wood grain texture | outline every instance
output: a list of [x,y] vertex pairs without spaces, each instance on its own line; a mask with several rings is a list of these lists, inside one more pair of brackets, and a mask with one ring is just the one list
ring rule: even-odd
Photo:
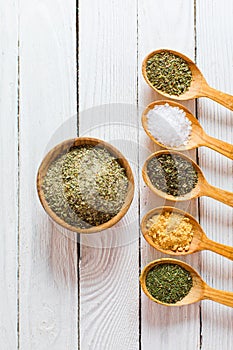
[[[102,0],[98,1],[86,0],[80,2],[79,12],[80,16],[79,77],[80,105],[80,115],[79,122],[80,136],[89,136],[101,138],[113,144],[126,156],[132,167],[137,185],[138,141],[136,97],[137,77],[137,3],[133,0],[125,1],[121,0],[117,1]],[[103,232],[86,237],[82,236],[80,271],[80,333],[82,350],[103,349],[119,350],[134,350],[139,348],[139,286],[138,217],[137,192],[128,214],[115,226]]]
[[[148,53],[159,48],[169,48],[179,51],[194,60],[196,24],[197,64],[209,85],[233,95],[233,72],[232,21],[233,5],[230,0],[185,0],[98,1],[80,0],[80,45],[79,49],[80,67],[80,136],[99,137],[113,144],[129,159],[137,185],[140,175],[140,209],[137,190],[128,214],[114,227],[101,233],[82,236],[81,258],[78,262],[77,243],[78,237],[52,223],[39,204],[36,192],[36,172],[45,153],[59,142],[76,136],[76,5],[74,0],[19,0],[1,1],[0,9],[0,29],[1,43],[0,66],[1,87],[0,91],[1,173],[0,190],[2,199],[0,249],[0,348],[5,350],[65,350],[82,349],[141,350],[196,350],[231,349],[233,341],[233,311],[225,306],[209,301],[180,308],[166,308],[149,300],[139,289],[139,269],[154,259],[164,257],[140,237],[141,252],[138,241],[139,229],[138,208],[141,219],[148,210],[157,206],[171,203],[158,198],[144,185],[141,175],[142,166],[149,154],[158,149],[141,128],[141,113],[150,102],[163,98],[146,85],[141,74],[141,63]],[[232,229],[233,225],[232,208],[208,198],[200,198],[200,222],[209,239],[233,247]],[[233,279],[232,262],[211,252],[204,252],[180,258],[192,265],[209,285],[220,290],[233,291]],[[199,121],[210,137],[211,148],[217,150],[215,138],[233,144],[232,112],[210,100],[200,98],[197,103]],[[205,147],[198,151],[200,165],[208,181],[215,186],[233,192],[232,175],[232,161]],[[175,204],[180,208],[198,217],[197,201]],[[206,287],[206,297],[220,301],[217,291]],[[17,91],[19,67],[19,102],[20,116],[17,122]],[[194,113],[194,101],[188,101],[183,104]],[[80,325],[79,320],[79,293],[78,268],[80,268]],[[217,249],[216,245],[208,241],[206,247]],[[195,151],[187,151],[188,156],[195,157]],[[207,92],[211,99],[213,92],[211,87]],[[196,23],[194,19],[194,6],[196,2]],[[221,150],[225,152],[225,145],[218,144]],[[231,109],[231,99],[227,100]]]
[[1,39],[0,64],[0,109],[1,113],[0,124],[0,162],[1,166],[0,179],[1,206],[0,217],[0,300],[0,348],[7,350],[17,350],[17,254],[18,208],[17,178],[18,172],[17,166],[18,162],[17,111],[17,98],[18,42],[18,1],[11,0],[6,2],[1,1],[0,10],[0,35]]
[[203,237],[201,246],[200,247],[201,249],[205,249],[210,250],[227,258],[231,260],[233,260],[233,247],[231,246],[227,246],[209,239],[207,237]]
[[[232,63],[233,55],[233,49],[232,40],[233,30],[231,13],[233,12],[233,2],[225,0],[224,2],[219,0],[213,1],[201,1],[197,0],[197,64],[205,76],[208,83],[217,89],[233,95],[233,85],[232,81],[233,69]],[[202,350],[216,349],[220,348],[224,350],[228,350],[232,347],[233,339],[233,310],[214,303],[203,302],[202,307]],[[209,238],[227,245],[233,246],[232,230],[233,222],[232,209],[209,198],[202,198],[200,201],[200,217],[202,226]],[[229,143],[233,143],[233,117],[232,112],[212,101],[205,99],[198,100],[198,114],[199,120],[207,133],[212,136],[216,137]],[[210,150],[202,148],[199,152],[199,161],[208,181],[212,184],[223,189],[233,192],[232,171],[232,161]],[[202,276],[211,287],[231,291],[233,291],[233,276],[232,263],[221,257],[208,252],[202,252]]]
[[[144,58],[147,54],[157,49],[163,48],[167,48],[182,52],[193,60],[195,51],[194,32],[194,1],[162,1],[147,0],[145,1],[139,1],[139,103],[143,111],[147,105],[155,100],[164,99],[163,97],[152,90],[145,82],[141,74],[141,65]],[[199,349],[200,343],[200,322],[199,305],[196,304],[179,308],[166,308],[151,301],[142,293],[142,302],[141,337],[142,349],[147,350],[151,350],[157,348],[161,350],[170,350],[176,348],[181,350],[192,349]],[[155,196],[146,186],[141,177],[141,197],[140,203],[141,220],[145,213],[149,210],[162,205],[169,205],[173,206],[172,202],[168,202]],[[140,131],[140,144],[143,145],[140,156],[140,169],[148,156],[159,148],[152,143],[152,142],[143,130]],[[142,236],[141,241],[141,260],[142,268],[149,262],[155,259],[165,257],[162,253],[157,252],[145,242]],[[196,203],[188,201],[175,206],[189,212],[191,211],[194,216],[197,215],[197,210]],[[190,264],[199,271],[199,252],[196,254],[181,258]],[[190,101],[183,104],[194,113],[194,101]],[[195,156],[195,152],[189,150],[186,155]]]
[[215,289],[210,287],[206,285],[205,290],[205,298],[229,307],[233,308],[233,292],[229,292]]
[[207,85],[208,86],[203,87],[202,94],[203,92],[203,96],[207,97],[220,104],[231,110],[233,110],[233,96],[229,94],[227,94],[223,92],[211,87]]
[[[75,119],[71,118],[76,112],[76,5],[74,0],[62,1],[51,1],[21,0],[20,5],[20,110],[20,233],[19,312],[19,348],[24,350],[39,349],[61,350],[68,349],[76,349],[78,345],[78,331],[77,327],[78,317],[77,248],[75,237],[69,236],[50,220],[39,203],[36,191],[36,174],[39,165],[51,140],[62,141],[66,137],[68,128],[71,138],[76,128]],[[71,122],[66,125],[66,129],[59,133],[59,139],[54,138],[58,128],[70,118]]]

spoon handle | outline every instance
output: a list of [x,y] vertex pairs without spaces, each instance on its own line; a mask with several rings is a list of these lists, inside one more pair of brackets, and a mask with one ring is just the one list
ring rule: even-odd
[[205,285],[204,295],[204,299],[208,299],[227,306],[233,307],[233,293],[219,290],[209,287],[211,286]]
[[207,185],[203,186],[201,195],[204,195],[210,197],[219,201],[229,206],[233,207],[233,193],[225,190],[220,189],[209,184],[205,184]]
[[233,96],[222,92],[213,88],[208,85],[204,85],[202,93],[205,96],[221,104],[227,108],[231,110],[233,110]]
[[227,246],[216,242],[209,239],[210,238],[204,237],[202,236],[201,248],[204,249],[212,251],[225,257],[231,260],[233,260],[233,247]]
[[231,159],[233,159],[233,145],[229,144],[228,143],[217,139],[210,136],[206,134],[203,134],[202,137],[203,145],[212,149],[218,152]]

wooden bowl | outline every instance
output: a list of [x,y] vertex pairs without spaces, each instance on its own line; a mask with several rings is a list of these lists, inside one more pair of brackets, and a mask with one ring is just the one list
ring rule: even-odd
[[[133,199],[134,193],[134,179],[132,171],[128,162],[124,156],[113,146],[106,142],[95,138],[83,137],[67,140],[59,144],[52,149],[43,159],[38,171],[37,178],[37,189],[39,198],[42,205],[45,210],[50,217],[57,223],[67,229],[79,233],[93,233],[102,231],[108,229],[114,225],[125,215],[129,208]],[[126,173],[129,183],[127,195],[125,201],[125,203],[118,214],[108,221],[100,225],[84,229],[78,228],[67,223],[56,214],[49,206],[45,198],[42,185],[43,184],[43,180],[51,163],[57,158],[68,151],[72,147],[80,146],[83,145],[87,145],[98,146],[99,148],[103,148],[109,151],[118,161],[121,166],[125,169]]]

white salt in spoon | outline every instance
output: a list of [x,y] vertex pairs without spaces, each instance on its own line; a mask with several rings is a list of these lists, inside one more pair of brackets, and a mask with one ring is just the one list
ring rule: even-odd
[[[158,145],[163,148],[180,151],[185,151],[193,149],[201,146],[205,146],[210,148],[218,152],[231,159],[233,159],[233,145],[227,143],[223,141],[221,141],[206,134],[196,118],[192,114],[189,110],[182,105],[178,103],[172,101],[162,100],[163,101],[158,101],[150,103],[143,112],[142,117],[142,124],[145,131],[152,141]],[[189,119],[192,124],[192,129],[190,137],[187,144],[176,147],[170,147],[159,142],[151,133],[148,128],[148,118],[147,113],[151,110],[157,105],[165,105],[166,103],[173,107],[177,107],[182,110],[186,113],[186,117]],[[156,124],[156,118],[155,120],[155,126]],[[166,128],[166,124],[164,127]]]

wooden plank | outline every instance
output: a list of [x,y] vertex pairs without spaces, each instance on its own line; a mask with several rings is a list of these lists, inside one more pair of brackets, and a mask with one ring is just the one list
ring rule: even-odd
[[[222,1],[218,0],[212,2],[197,0],[197,62],[209,84],[218,89],[233,95],[233,87],[232,80],[233,70],[232,61],[233,53],[232,36],[233,32],[232,19],[233,5],[231,1],[224,1],[224,7]],[[230,349],[232,345],[233,339],[232,328],[233,330],[233,313],[232,309],[207,301],[202,303],[202,349]],[[233,225],[232,212],[232,208],[208,198],[201,198],[200,203],[201,224],[210,238],[219,242],[233,246],[232,229]],[[233,118],[232,112],[212,101],[205,99],[198,100],[198,111],[199,119],[205,131],[211,135],[232,144],[233,142],[232,124]],[[219,187],[233,192],[232,173],[232,161],[220,155],[213,151],[204,148],[199,151],[200,165],[208,181],[212,184]],[[233,289],[233,276],[232,263],[221,257],[207,252],[203,252],[202,257],[202,276],[212,287],[232,291]]]
[[72,117],[76,112],[76,4],[74,0],[43,1],[29,0],[22,0],[20,6],[20,177],[20,264],[19,287],[20,309],[19,325],[20,336],[19,349],[48,349],[52,350],[77,349],[78,345],[78,296],[77,265],[77,246],[75,240],[69,239],[63,231],[50,221],[38,201],[35,186],[36,173],[39,165],[47,149],[65,138],[74,136],[76,132],[76,121]]
[[18,162],[17,111],[17,94],[18,26],[18,21],[17,10],[18,2],[14,0],[10,0],[6,2],[1,1],[0,12],[0,37],[1,46],[0,65],[0,79],[1,83],[0,90],[0,108],[1,112],[0,125],[0,131],[1,135],[0,140],[0,161],[1,165],[0,180],[1,205],[0,220],[0,279],[1,283],[0,288],[0,349],[13,350],[17,349],[17,236],[18,216],[17,201],[18,203],[17,184],[18,170],[17,166]]
[[[113,1],[103,0],[99,1],[83,0],[80,4],[79,12],[80,16],[80,45],[79,49],[80,85],[80,135],[86,135],[98,137],[106,140],[118,147],[129,160],[134,170],[136,185],[137,181],[138,132],[137,127],[136,90],[137,84],[137,5],[135,1]],[[124,219],[113,228],[101,233],[82,237],[80,273],[81,282],[80,287],[80,316],[81,326],[80,330],[81,346],[82,350],[91,349],[129,349],[134,350],[139,348],[139,317],[138,254],[138,217],[137,192],[132,207]]]
[[[183,53],[194,59],[195,46],[194,23],[194,3],[192,0],[186,1],[173,1],[169,0],[163,1],[147,0],[139,2],[139,101],[140,109],[143,110],[147,104],[157,99],[163,99],[161,96],[153,92],[151,88],[147,86],[141,74],[141,64],[147,53],[160,48],[169,48]],[[199,349],[200,343],[200,308],[198,304],[180,308],[167,308],[156,304],[152,302],[142,293],[142,300],[141,341],[141,348],[147,350],[157,349],[164,350],[177,349],[182,350],[191,349]],[[166,204],[174,205],[173,203],[166,203],[152,194],[141,178],[141,194],[140,206],[141,218],[149,210],[155,207]],[[147,156],[154,151],[158,149],[152,143],[143,130],[141,130],[140,141],[140,166],[141,168]],[[153,249],[141,237],[141,262],[143,267],[152,260],[166,256],[157,252]],[[197,206],[195,201],[175,205],[176,206],[197,216]],[[186,257],[180,259],[189,263],[194,267],[198,269],[199,265],[199,254]],[[194,101],[183,103],[194,112]],[[195,156],[195,152],[188,152],[189,156]]]

